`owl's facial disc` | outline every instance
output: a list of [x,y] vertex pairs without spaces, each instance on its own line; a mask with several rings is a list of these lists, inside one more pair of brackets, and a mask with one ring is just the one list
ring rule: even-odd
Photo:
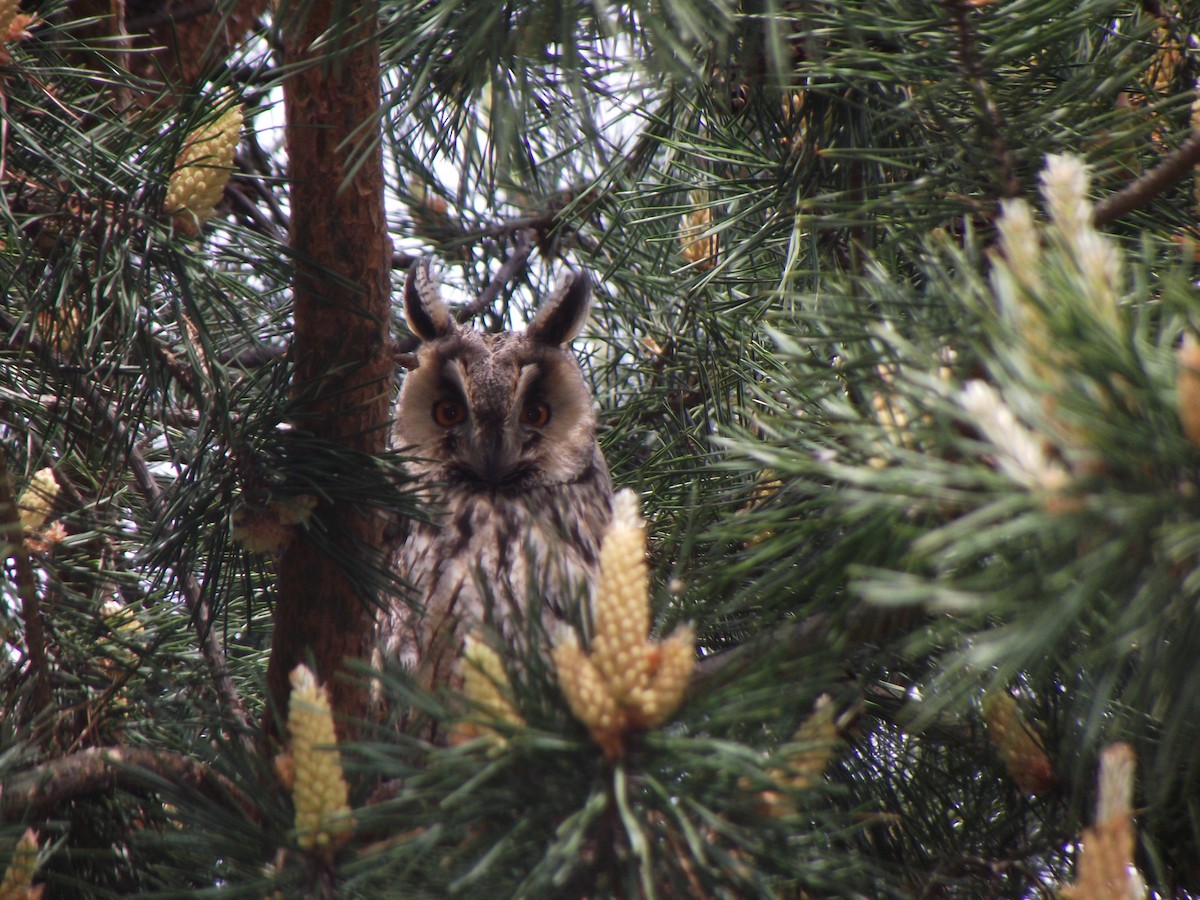
[[418,352],[418,365],[406,375],[398,410],[396,431],[399,445],[412,454],[409,470],[425,479],[470,490],[518,495],[535,488],[565,485],[583,478],[596,463],[595,416],[590,393],[574,356],[561,346],[533,342],[521,333],[486,335],[464,329],[428,342]]
[[462,360],[448,361],[442,380],[443,389],[434,402],[430,414],[435,424],[444,431],[448,456],[453,462],[446,471],[448,479],[482,490],[519,492],[538,485],[566,482],[575,477],[580,462],[570,453],[563,452],[564,439],[572,437],[572,432],[590,427],[591,407],[580,408],[579,391],[566,389],[573,371],[561,372],[556,360],[513,360],[500,356],[478,361],[468,373]]

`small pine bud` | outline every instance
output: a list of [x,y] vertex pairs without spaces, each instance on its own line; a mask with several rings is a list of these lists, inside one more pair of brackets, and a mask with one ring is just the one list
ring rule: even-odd
[[1027,794],[1044,794],[1055,786],[1056,778],[1052,764],[1040,740],[1034,732],[1012,696],[1004,692],[994,692],[984,701],[984,714],[989,738],[1000,756],[1009,774],[1020,789]]
[[1034,221],[1032,209],[1023,199],[1001,201],[1001,215],[997,222],[1004,259],[1008,269],[1018,281],[1031,290],[1037,290],[1040,286],[1037,274],[1040,268],[1040,241]]
[[413,218],[414,229],[416,233],[434,243],[443,243],[461,237],[461,229],[455,222],[446,199],[433,192],[422,182],[413,182],[410,188],[413,202],[410,208]]
[[39,470],[33,475],[29,483],[18,499],[19,514],[22,527],[28,532],[37,531],[43,526],[48,518],[59,489],[53,470],[47,467]]
[[1146,885],[1134,862],[1136,838],[1132,814],[1132,793],[1136,761],[1131,747],[1123,742],[1106,747],[1101,756],[1099,779],[1099,799],[1095,825],[1083,831],[1076,868],[1076,882],[1060,890],[1058,896],[1075,900],[1140,900],[1147,896]]
[[511,686],[501,658],[491,646],[473,636],[467,636],[462,656],[466,663],[463,667],[463,692],[486,717],[512,725],[523,725],[524,720],[511,701]]
[[14,21],[20,13],[20,0],[0,0],[0,37],[7,41],[7,36]]
[[593,602],[593,659],[619,702],[635,688],[644,687],[648,674],[637,648],[645,644],[650,626],[650,608],[648,590],[648,575],[645,554],[645,527],[638,508],[638,499],[633,491],[627,489],[618,493],[614,500],[614,518],[603,538],[600,555],[600,570]]
[[719,244],[717,234],[710,233],[713,223],[713,210],[705,191],[691,191],[690,198],[693,207],[683,217],[679,235],[682,255],[696,270],[705,271],[713,269],[716,264]]
[[1041,175],[1042,189],[1051,217],[1068,254],[1067,261],[1076,274],[1083,289],[1083,298],[1096,318],[1117,334],[1121,326],[1117,291],[1122,279],[1122,258],[1115,243],[1093,227],[1093,206],[1087,198],[1090,180],[1089,167],[1080,159],[1070,154],[1048,155]]
[[144,627],[132,608],[115,599],[109,599],[101,605],[100,610],[104,623],[117,638],[118,642],[114,645],[108,638],[102,638],[99,645],[103,650],[103,654],[99,660],[99,665],[114,682],[120,680],[124,675],[126,669],[137,664],[138,656],[136,649],[143,639]]
[[968,414],[972,423],[993,444],[997,466],[1015,482],[1030,490],[1060,491],[1069,486],[1070,478],[1067,470],[1051,457],[1041,439],[1017,419],[999,391],[983,380],[973,379],[965,384],[958,396],[958,402]]
[[236,147],[240,140],[244,109],[239,103],[230,107],[215,120],[198,128],[188,136],[184,148],[176,159],[175,168],[170,177],[164,208],[184,230],[196,233],[205,220],[213,215],[231,175]]
[[908,413],[894,393],[876,392],[871,397],[871,405],[878,421],[892,445],[911,449],[914,444]]
[[109,599],[102,604],[101,611],[108,625],[111,629],[129,634],[141,633],[144,629],[135,612],[128,606],[115,599]]
[[281,524],[288,526],[305,524],[310,520],[318,502],[317,497],[310,494],[300,494],[283,498],[271,504]]
[[1151,36],[1157,47],[1141,80],[1152,92],[1162,95],[1171,93],[1176,72],[1183,66],[1185,59],[1185,52],[1180,43],[1161,25],[1155,28]]
[[602,675],[582,648],[573,632],[567,631],[552,651],[552,657],[561,689],[573,714],[589,731],[610,757],[620,754],[620,732],[624,725],[624,717]]
[[803,113],[807,102],[806,91],[796,91],[785,95],[781,102],[781,107],[784,119],[788,121],[798,121]]
[[834,749],[841,739],[835,720],[835,709],[829,694],[823,694],[816,701],[812,711],[793,736],[793,741],[803,747],[788,757],[787,764],[788,781],[794,788],[803,789],[810,787],[824,772]]
[[1186,332],[1177,355],[1178,367],[1176,381],[1179,409],[1179,416],[1185,437],[1193,443],[1200,444],[1200,341],[1190,332]]
[[[758,799],[764,812],[773,817],[781,817],[794,814],[797,810],[792,792],[806,790],[823,774],[840,736],[836,723],[834,706],[829,695],[823,694],[816,701],[812,711],[793,735],[792,742],[801,746],[786,756],[786,767],[772,769],[769,774],[777,786],[790,788],[789,793],[775,788],[758,792]],[[746,790],[752,782],[744,777],[739,784]]]
[[1052,220],[1062,234],[1069,241],[1085,230],[1090,230],[1093,216],[1092,205],[1087,197],[1090,178],[1088,167],[1078,158],[1070,154],[1047,154],[1045,165],[1040,175],[1041,191]]
[[251,553],[276,554],[282,552],[293,535],[295,526],[305,524],[311,517],[318,501],[313,495],[297,495],[268,503],[263,506],[255,506],[241,502],[233,511],[231,537]]
[[31,829],[27,829],[19,840],[0,886],[0,900],[37,900],[42,896],[43,886],[33,886],[32,881],[36,873],[38,858],[38,842],[36,833]]
[[274,555],[282,552],[292,535],[292,530],[281,523],[276,512],[271,506],[259,507],[240,505],[233,511],[231,521],[232,525],[230,535],[233,540],[252,553]]
[[1059,892],[1061,897],[1082,900],[1143,900],[1147,895],[1140,873],[1133,864],[1133,852],[1135,837],[1130,819],[1118,819],[1083,831],[1075,884]]
[[660,643],[653,647],[654,663],[648,685],[630,697],[631,712],[640,726],[652,729],[662,724],[678,709],[681,704],[696,663],[694,629],[689,625],[681,625]]
[[35,325],[38,336],[56,352],[65,354],[77,345],[84,332],[84,318],[78,305],[70,300],[64,300],[59,306],[37,313]]
[[1119,311],[1119,298],[1117,292],[1123,280],[1122,257],[1114,241],[1089,226],[1075,238],[1073,249],[1073,261],[1082,279],[1087,286],[1086,297],[1094,313],[1115,334],[1119,334],[1122,326]]
[[289,700],[288,730],[291,740],[291,753],[294,769],[293,800],[298,844],[305,849],[334,849],[348,837],[352,824],[347,788],[337,747],[337,739],[327,690],[319,685],[308,666],[299,665],[290,674],[292,690]]
[[1117,817],[1131,818],[1133,809],[1132,803],[1134,782],[1136,770],[1136,758],[1132,746],[1127,743],[1121,742],[1107,746],[1101,755],[1098,783],[1098,795],[1096,819],[1098,825]]

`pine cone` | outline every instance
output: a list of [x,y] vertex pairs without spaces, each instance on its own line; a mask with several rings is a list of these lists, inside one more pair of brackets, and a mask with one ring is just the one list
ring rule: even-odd
[[184,231],[195,234],[207,219],[214,215],[216,205],[220,202],[232,171],[235,150],[240,140],[243,117],[242,105],[238,104],[231,107],[214,121],[198,128],[190,134],[171,174],[164,209]]

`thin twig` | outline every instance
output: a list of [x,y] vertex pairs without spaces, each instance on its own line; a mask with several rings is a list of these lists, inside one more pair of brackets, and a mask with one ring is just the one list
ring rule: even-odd
[[33,684],[33,703],[30,707],[36,716],[52,709],[53,699],[43,625],[41,619],[40,602],[31,559],[24,543],[24,534],[16,502],[6,449],[0,444],[0,542],[9,544],[10,554],[16,563],[17,577],[16,590],[21,602],[21,609],[25,630],[25,642]]
[[[565,214],[581,207],[590,209],[608,200],[617,189],[613,184],[618,182],[617,173],[626,178],[635,178],[646,165],[660,141],[669,131],[670,120],[660,112],[673,104],[669,99],[650,115],[650,123],[639,135],[628,153],[616,160],[601,176],[588,183],[569,187],[545,199],[539,209],[529,213],[470,228],[454,220],[451,227],[457,232],[452,240],[444,242],[445,247],[457,247],[484,239],[497,239],[527,231],[542,234],[562,225]],[[406,268],[413,258],[407,257],[397,261],[396,268]],[[610,186],[601,190],[595,186],[606,181]]]
[[494,274],[487,285],[476,298],[459,309],[456,315],[456,321],[461,324],[477,316],[490,307],[505,286],[519,275],[526,265],[535,245],[532,235],[529,231],[524,230],[514,233],[514,243],[507,259]]
[[1184,177],[1200,162],[1200,130],[1196,130],[1188,139],[1153,168],[1116,193],[1097,204],[1093,214],[1093,223],[1098,227],[1102,227],[1143,206]]
[[[116,46],[115,62],[122,71],[130,71],[130,55],[133,45],[127,23],[125,0],[113,0],[110,7],[112,12],[112,34],[110,38]],[[114,84],[114,94],[117,101],[117,108],[123,115],[133,108],[132,89],[126,84],[118,82]]]
[[[479,315],[493,303],[505,285],[512,281],[523,269],[536,245],[531,230],[516,231],[513,248],[502,266],[496,271],[483,291],[470,302],[459,309],[456,314],[456,322],[462,324]],[[415,352],[420,342],[414,335],[393,342],[393,360],[397,367],[408,369],[415,368],[416,362]],[[416,261],[410,258],[404,261],[404,269]]]
[[236,182],[253,188],[253,194],[267,206],[273,223],[272,233],[285,234],[289,232],[291,226],[289,213],[283,208],[276,193],[269,188],[270,182],[277,180],[281,175],[271,167],[272,160],[258,142],[256,133],[250,132],[247,137],[248,148],[244,150],[239,149],[235,154],[235,174],[229,184]]
[[[537,236],[553,229],[561,223],[564,211],[582,204],[593,206],[603,201],[612,190],[598,192],[590,188],[564,190],[547,201],[541,211],[498,221],[490,225],[467,229],[455,222],[455,227],[462,230],[446,246],[456,247],[479,240],[513,235],[514,245],[512,252],[478,297],[457,312],[456,319],[460,324],[479,314],[499,296],[499,291],[521,271],[536,245]],[[646,163],[666,129],[667,119],[655,114],[650,126],[639,136],[633,148],[621,162],[619,169],[628,177],[633,177]],[[397,367],[415,368],[415,352],[420,342],[415,337],[410,336],[393,342],[393,356]],[[393,269],[407,270],[419,257],[394,252],[392,259]],[[576,234],[589,253],[596,249],[583,242],[582,235]]]
[[139,329],[152,354],[157,361],[180,386],[184,391],[196,404],[198,408],[202,407],[204,398],[199,389],[194,373],[189,369],[179,364],[174,354],[155,337],[145,323],[141,323]]
[[991,145],[998,167],[1000,185],[1005,197],[1013,198],[1020,194],[1020,186],[1010,154],[1002,136],[1004,131],[1004,121],[996,104],[992,98],[969,18],[973,8],[967,0],[943,0],[943,4],[950,13],[958,43],[957,55],[961,70],[975,95],[979,116],[978,126],[980,135]]
[[287,357],[289,350],[287,346],[282,344],[276,345],[260,344],[234,351],[221,351],[214,354],[216,360],[222,367],[252,370],[276,362]]
[[240,215],[248,222],[248,226],[259,233],[276,240],[282,240],[284,234],[276,225],[247,194],[245,185],[250,184],[257,193],[261,193],[256,186],[257,179],[236,176],[225,186],[224,197],[235,215]]
[[516,235],[527,230],[542,231],[554,226],[561,207],[561,202],[557,197],[544,212],[501,220],[490,225],[464,230],[449,245],[454,246],[460,243],[467,243],[486,238],[500,238],[511,234]]

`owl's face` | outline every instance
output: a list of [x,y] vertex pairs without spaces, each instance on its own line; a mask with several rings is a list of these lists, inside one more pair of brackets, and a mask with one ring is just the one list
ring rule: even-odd
[[396,444],[415,457],[409,468],[416,477],[474,491],[521,493],[535,487],[567,484],[579,480],[593,464],[596,454],[594,406],[575,357],[564,345],[578,333],[587,317],[591,287],[585,274],[576,275],[565,281],[543,304],[526,332],[489,335],[458,326],[440,296],[425,264],[414,264],[405,286],[405,312],[411,329],[421,340],[416,367],[404,378],[396,419]]

